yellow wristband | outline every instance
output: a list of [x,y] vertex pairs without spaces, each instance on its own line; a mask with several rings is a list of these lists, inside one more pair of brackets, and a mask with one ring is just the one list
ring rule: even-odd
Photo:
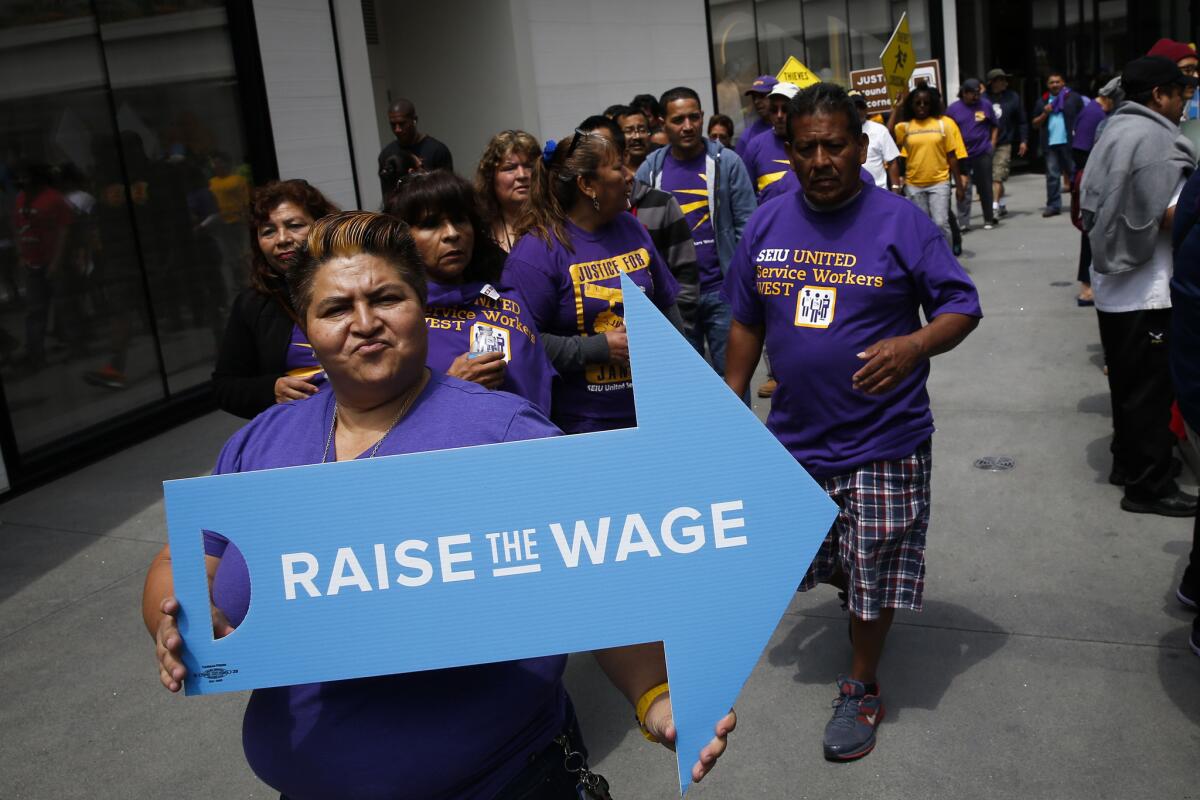
[[636,719],[643,735],[647,740],[658,743],[658,739],[647,730],[645,723],[645,717],[652,704],[663,694],[670,693],[669,684],[664,682],[648,690],[641,696],[636,705]]

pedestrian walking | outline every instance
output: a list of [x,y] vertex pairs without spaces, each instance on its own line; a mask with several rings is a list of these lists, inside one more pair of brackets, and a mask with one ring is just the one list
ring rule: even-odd
[[698,94],[688,87],[678,87],[665,92],[660,101],[666,112],[665,128],[671,145],[652,153],[637,171],[636,179],[668,192],[677,198],[692,230],[700,272],[700,296],[695,328],[690,340],[697,352],[708,357],[717,374],[723,374],[730,317],[728,305],[722,298],[721,291],[724,275],[747,221],[756,207],[753,185],[745,166],[735,152],[705,138],[703,134],[703,113]]
[[1046,203],[1042,217],[1051,217],[1060,214],[1062,209],[1061,197],[1065,180],[1068,190],[1075,171],[1072,146],[1077,119],[1083,107],[1083,98],[1067,86],[1063,74],[1053,71],[1047,78],[1047,90],[1031,119],[1032,126],[1040,132],[1040,146],[1046,162]]
[[1027,155],[1029,135],[1028,119],[1020,96],[1008,87],[1010,75],[1003,69],[996,68],[986,73],[987,91],[985,100],[991,103],[999,128],[993,158],[993,192],[994,214],[998,219],[1006,216],[1006,183],[1010,173],[1011,160],[1015,150],[1017,157],[1023,158]]
[[789,152],[802,190],[770,201],[754,214],[733,260],[724,291],[734,312],[729,342],[726,382],[737,395],[746,391],[764,345],[770,350],[777,382],[767,426],[838,504],[839,514],[801,585],[802,592],[827,582],[843,590],[850,615],[853,655],[849,671],[838,678],[833,717],[824,729],[824,757],[840,762],[865,756],[876,744],[876,729],[885,712],[877,669],[896,609],[921,610],[923,599],[925,538],[929,520],[933,422],[926,387],[930,357],[954,348],[976,325],[981,314],[975,286],[952,255],[939,228],[912,204],[862,179],[858,171],[867,143],[854,103],[839,85],[819,83],[801,92],[791,104],[788,122]]
[[966,234],[970,229],[970,213],[972,202],[972,188],[979,192],[985,231],[995,227],[992,191],[992,157],[999,133],[999,127],[991,104],[982,100],[982,84],[977,79],[971,78],[963,82],[959,94],[959,99],[948,108],[946,114],[955,121],[959,128],[967,151],[967,158],[960,161],[959,169],[967,181],[964,195],[958,202],[957,212],[960,231]]

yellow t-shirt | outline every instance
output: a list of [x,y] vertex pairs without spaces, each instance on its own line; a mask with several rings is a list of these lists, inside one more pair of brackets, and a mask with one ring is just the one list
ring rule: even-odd
[[905,150],[907,160],[906,181],[916,186],[923,187],[947,182],[950,178],[947,153],[953,152],[958,159],[965,159],[967,154],[959,128],[952,118],[944,116],[898,123],[895,127],[896,144]]
[[209,188],[217,203],[219,211],[224,222],[231,224],[241,222],[246,216],[250,201],[250,195],[248,183],[244,177],[236,173],[232,173],[224,177],[213,176],[209,180]]

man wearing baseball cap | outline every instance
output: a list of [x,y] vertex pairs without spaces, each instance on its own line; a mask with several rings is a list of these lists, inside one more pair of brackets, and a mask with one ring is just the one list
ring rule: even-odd
[[995,68],[986,73],[987,91],[983,99],[991,105],[999,127],[993,158],[993,200],[996,216],[1002,217],[1007,214],[1005,198],[1005,184],[1010,173],[1010,163],[1014,148],[1018,157],[1025,157],[1028,148],[1029,130],[1028,119],[1020,96],[1009,88],[1009,74],[1003,69]]
[[[1185,75],[1196,77],[1200,66],[1200,60],[1194,48],[1188,44],[1167,38],[1162,38],[1147,52],[1147,56],[1159,56],[1167,58],[1175,63]],[[1200,105],[1197,101],[1197,96],[1194,90],[1185,90],[1186,102],[1182,119],[1193,120],[1200,118]]]
[[992,187],[992,156],[999,132],[998,124],[991,104],[982,100],[982,84],[978,79],[970,78],[962,82],[959,93],[959,99],[950,105],[946,113],[958,124],[968,155],[967,159],[960,161],[960,171],[970,179],[963,199],[959,200],[957,210],[959,227],[962,232],[970,231],[971,190],[972,186],[979,192],[985,231],[995,227]]
[[1112,482],[1125,486],[1120,508],[1129,512],[1184,517],[1196,514],[1197,497],[1182,492],[1172,476],[1173,433],[1169,430],[1173,393],[1168,364],[1171,300],[1169,285],[1172,272],[1171,228],[1178,199],[1186,178],[1195,171],[1196,149],[1178,128],[1187,89],[1196,87],[1197,79],[1184,74],[1169,58],[1150,56],[1129,61],[1122,73],[1122,85],[1128,100],[1114,111],[1090,155],[1081,188],[1081,210],[1092,253],[1092,286],[1106,360],[1113,415]]
[[744,94],[751,98],[757,116],[753,123],[743,131],[739,137],[734,149],[738,156],[745,160],[745,152],[751,141],[760,134],[772,129],[767,98],[778,82],[773,75],[759,75]]
[[800,90],[798,86],[789,82],[777,82],[767,95],[768,118],[772,126],[771,131],[755,137],[746,148],[742,157],[760,203],[763,190],[769,185],[783,178],[790,170],[790,162],[785,147],[785,139],[788,109],[788,103]]

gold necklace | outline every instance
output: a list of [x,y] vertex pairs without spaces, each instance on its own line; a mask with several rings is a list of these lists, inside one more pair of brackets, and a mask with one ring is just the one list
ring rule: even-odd
[[[410,392],[392,422],[372,448],[368,458],[374,457],[387,437],[407,412],[419,394],[425,380],[421,380]],[[338,406],[335,398],[331,424],[325,445],[321,462],[323,464],[327,462],[328,455],[336,428],[338,417]]]

